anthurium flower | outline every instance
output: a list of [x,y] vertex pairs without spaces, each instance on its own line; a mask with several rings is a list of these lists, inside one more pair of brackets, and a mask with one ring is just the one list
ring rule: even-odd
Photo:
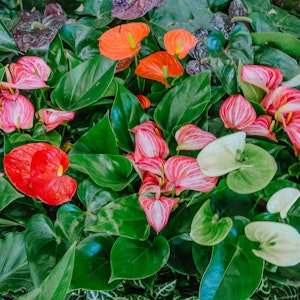
[[159,136],[161,136],[161,130],[157,124],[153,121],[147,121],[145,122],[140,124],[132,128],[131,131],[135,133],[139,130],[141,129],[146,130],[148,130]]
[[174,30],[168,31],[164,36],[164,44],[166,48],[166,50],[169,54],[178,56],[179,60],[185,57],[193,47],[197,44],[198,40],[196,37],[189,32],[183,29],[176,29]]
[[12,184],[21,192],[31,197],[40,199],[43,202],[50,205],[57,205],[69,201],[73,196],[76,190],[77,185],[75,180],[63,174],[67,169],[69,164],[69,159],[65,152],[54,146],[46,143],[30,143],[14,148],[12,151],[5,155],[3,163],[5,172]]
[[19,95],[15,101],[7,100],[2,98],[2,111],[0,115],[0,127],[4,132],[9,133],[14,131],[17,129],[27,129],[32,127],[33,123],[34,111],[34,107],[32,104],[25,96]]
[[195,158],[179,155],[177,156],[173,156],[168,159],[165,164],[164,171],[165,169],[165,175],[169,182],[173,183],[176,195],[179,195],[182,191],[187,190],[194,190],[203,192],[207,192],[214,188],[218,180],[218,177],[209,177],[204,175],[201,170]]
[[250,83],[262,89],[268,93],[271,89],[272,90],[280,85],[283,79],[283,75],[281,71],[278,69],[273,67],[257,65],[243,65],[242,67],[240,76],[243,81]]
[[191,124],[186,124],[178,129],[175,134],[175,139],[178,145],[176,149],[177,151],[182,150],[199,150],[203,148],[208,144],[217,138],[214,135],[209,132],[205,131],[201,129],[195,125]]
[[75,116],[75,112],[70,112],[52,109],[40,109],[40,110],[36,112],[36,116],[39,120],[39,122],[47,124],[46,125],[46,130],[47,132],[55,128],[60,125],[63,121],[73,120]]
[[171,212],[179,200],[179,198],[174,198],[162,196],[158,199],[147,197],[139,197],[139,202],[146,214],[147,219],[149,223],[154,229],[157,233],[161,231],[166,225],[168,221]]
[[253,135],[264,136],[271,139],[276,142],[277,142],[277,140],[274,132],[272,131],[275,123],[271,116],[267,115],[260,115],[262,116],[258,116],[252,124],[242,129],[248,135]]
[[300,236],[298,232],[295,228],[290,225],[281,223],[265,221],[256,221],[248,224],[245,228],[245,233],[247,238],[252,241],[260,243],[259,249],[254,249],[252,250],[255,255],[262,258],[267,261],[271,263],[281,267],[285,267],[297,265],[300,261],[300,254],[299,250],[300,246]]
[[151,102],[148,97],[147,97],[144,95],[136,95],[136,96],[138,99],[140,103],[143,108],[144,109],[146,110],[147,109],[151,106]]
[[281,218],[286,218],[289,210],[297,200],[300,196],[300,192],[298,189],[291,187],[287,187],[282,189],[281,189],[272,195],[270,199],[268,200],[267,205],[267,210],[272,213],[280,213]]
[[155,195],[155,199],[158,199],[159,198],[161,194],[160,181],[158,177],[156,175],[149,172],[146,172],[139,190],[139,195],[143,197],[153,197],[153,195]]
[[296,113],[291,113],[285,121],[283,125],[284,127],[284,129],[288,136],[294,147],[294,152],[297,157],[300,151],[300,134],[299,136],[300,128],[300,112],[294,112]]
[[152,173],[163,178],[164,178],[164,167],[165,161],[162,159],[158,157],[153,158],[151,157],[146,157],[142,159],[136,164],[140,169],[144,170],[142,171],[147,171]]
[[135,70],[136,75],[145,78],[157,81],[163,83],[167,88],[171,87],[167,80],[168,77],[177,77],[182,75],[184,71],[182,66],[175,57],[171,55],[165,51],[158,51],[140,60],[139,64]]
[[256,118],[256,113],[249,101],[245,99],[242,95],[236,94],[238,95],[231,95],[224,101],[220,107],[219,113],[222,120],[226,128],[232,128],[240,130],[252,124]]
[[[293,103],[293,107],[296,103],[296,109],[297,111],[297,107],[300,103],[300,91],[294,88],[283,86],[279,86],[279,87],[273,90],[266,95],[260,103],[261,105],[269,114],[274,115],[277,113],[278,116],[283,113],[278,114],[277,112],[280,108],[288,104]],[[287,111],[286,108],[285,111]]]
[[119,25],[112,28],[103,33],[99,39],[99,47],[100,51],[104,56],[113,60],[121,60],[132,56],[140,51],[141,47],[141,41],[149,34],[150,30],[149,26],[145,23],[141,22],[131,22],[133,23],[123,24]]

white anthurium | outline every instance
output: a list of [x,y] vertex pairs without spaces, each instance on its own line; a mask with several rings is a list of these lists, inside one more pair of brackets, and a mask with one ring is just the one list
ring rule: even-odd
[[292,266],[297,265],[300,261],[300,236],[298,232],[295,228],[290,225],[276,222],[262,221],[256,221],[248,224],[245,228],[245,233],[247,238],[252,241],[260,243],[259,249],[254,249],[252,250],[255,255],[275,265],[283,267]]
[[244,163],[239,162],[239,156],[244,150],[245,146],[246,132],[240,131],[235,133],[224,136],[210,143],[202,149],[197,158],[197,161],[203,173],[207,176],[220,176],[245,166]]
[[267,210],[271,213],[280,213],[281,218],[286,218],[289,210],[297,200],[300,196],[300,192],[298,189],[291,187],[287,187],[278,191],[271,196],[267,203]]

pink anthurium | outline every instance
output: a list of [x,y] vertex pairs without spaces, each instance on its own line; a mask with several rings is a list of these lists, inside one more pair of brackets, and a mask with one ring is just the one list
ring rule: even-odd
[[272,90],[280,85],[283,79],[283,75],[281,71],[278,69],[273,67],[258,65],[243,65],[241,71],[241,79],[244,81],[254,85],[262,89],[268,93],[271,89]]
[[178,129],[175,134],[175,138],[178,145],[176,149],[177,151],[182,150],[199,150],[203,148],[208,144],[217,138],[211,133],[201,129],[195,125],[191,124],[186,124]]
[[52,109],[40,109],[36,114],[36,116],[39,120],[39,122],[45,123],[47,132],[55,128],[60,125],[63,121],[73,120],[75,116],[75,112],[68,111],[64,111]]
[[135,162],[137,163],[142,159],[146,157],[159,158],[163,159],[167,157],[169,153],[169,150],[167,144],[163,138],[155,134],[153,131],[149,130],[139,129],[136,132],[135,140],[136,142],[134,157],[135,155]]
[[12,184],[21,192],[31,197],[40,199],[43,202],[50,205],[58,205],[69,201],[73,196],[77,188],[77,184],[75,180],[63,174],[67,169],[69,164],[69,159],[65,152],[54,146],[46,143],[40,142],[42,143],[30,143],[14,148],[12,151],[5,155],[3,163],[5,172]]
[[179,155],[170,157],[165,164],[165,175],[169,182],[173,183],[175,190],[176,195],[179,195],[182,191],[187,190],[194,190],[203,192],[207,192],[214,188],[218,180],[218,177],[209,177],[204,175],[198,165],[196,158]]
[[271,115],[275,115],[278,110],[279,109],[283,106],[290,103],[299,104],[300,102],[300,91],[294,88],[284,86],[280,86],[267,94],[261,102],[261,106]]
[[25,96],[19,95],[15,101],[6,100],[2,100],[2,111],[0,117],[0,127],[4,132],[9,133],[14,131],[17,129],[27,129],[32,127],[33,123],[34,112],[34,108],[32,104]]
[[148,130],[154,133],[159,136],[161,136],[161,131],[157,124],[155,122],[151,121],[147,121],[145,122],[140,124],[132,128],[131,131],[135,133],[139,130],[141,129],[146,130]]
[[168,221],[170,214],[172,210],[179,200],[179,198],[172,198],[163,196],[158,199],[146,197],[139,197],[139,202],[146,214],[147,219],[149,223],[154,229],[157,233],[161,231],[166,225]]
[[236,94],[238,95],[231,95],[224,101],[220,107],[219,113],[222,120],[226,128],[231,128],[241,130],[246,127],[252,124],[256,118],[256,113],[249,101],[245,99],[242,95]]
[[275,122],[270,115],[262,115],[257,117],[255,121],[250,125],[242,129],[248,135],[253,135],[264,136],[269,138],[276,142],[277,142],[277,140],[274,132],[272,132]]
[[154,174],[147,172],[144,177],[143,180],[141,187],[140,185],[139,194],[141,196],[145,196],[143,197],[150,196],[154,196],[148,194],[154,194],[156,199],[158,199],[159,198],[161,194],[160,181],[158,177]]
[[151,157],[147,157],[142,159],[137,163],[137,166],[144,171],[147,171],[152,173],[162,178],[164,178],[164,167],[165,161],[162,159],[157,157],[153,158]]

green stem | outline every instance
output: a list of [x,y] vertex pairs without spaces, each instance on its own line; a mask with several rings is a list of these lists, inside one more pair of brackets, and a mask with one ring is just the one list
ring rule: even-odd
[[[142,94],[141,84],[139,76],[137,74],[137,81],[139,94]],[[137,54],[135,52],[134,55],[135,68],[137,68],[138,62]]]
[[245,16],[236,16],[232,18],[231,21],[232,22],[244,22],[251,23],[254,21],[250,18]]
[[249,213],[250,215],[254,215],[254,211],[262,198],[262,195],[258,196],[258,197],[250,212]]

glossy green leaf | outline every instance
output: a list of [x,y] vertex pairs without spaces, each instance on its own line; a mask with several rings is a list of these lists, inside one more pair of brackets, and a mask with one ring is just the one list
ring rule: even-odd
[[246,26],[240,24],[236,25],[230,36],[229,45],[225,44],[224,35],[219,31],[213,31],[208,37],[206,43],[208,50],[208,55],[209,61],[212,67],[227,93],[230,95],[238,93],[238,84],[237,77],[239,60],[244,64],[249,64],[253,63],[253,57],[252,42],[250,33]]
[[58,246],[61,241],[59,237],[55,233],[53,225],[50,219],[46,215],[42,214],[35,214],[31,219],[27,225],[25,237],[26,250],[28,258],[29,265],[33,282],[36,287],[40,286],[41,282],[46,278],[56,265],[58,258]]
[[1,196],[0,201],[0,211],[10,204],[10,203],[19,198],[24,197],[24,195],[20,193],[16,190],[13,187],[7,180],[2,177],[0,177],[0,192]]
[[68,154],[88,154],[92,153],[97,154],[119,154],[118,147],[117,149],[116,139],[112,130],[108,116],[109,115],[105,115],[105,117],[77,140]]
[[231,218],[227,217],[221,218],[216,214],[213,213],[210,206],[210,200],[207,200],[201,207],[194,217],[192,222],[190,235],[195,242],[201,245],[208,246],[215,245],[219,243],[224,239],[225,239],[232,227],[233,223]]
[[111,110],[111,124],[114,132],[116,136],[118,146],[122,149],[128,152],[132,152],[134,150],[133,141],[133,134],[129,131],[134,127],[142,123],[148,121],[149,118],[143,109],[135,95],[123,86],[118,84],[117,88],[117,92],[115,100]]
[[174,127],[190,123],[199,117],[205,110],[209,103],[211,94],[210,91],[210,72],[203,72],[193,76],[188,77],[179,84],[166,93],[165,95],[157,106],[154,115],[154,120],[164,131],[171,133]]
[[74,270],[71,285],[71,289],[103,290],[110,290],[116,288],[120,282],[118,281],[109,282],[111,274],[110,257],[110,252],[114,242],[113,238],[109,236],[99,234],[95,234],[87,237],[78,244],[76,248]]
[[4,237],[0,239],[0,247],[1,251],[0,262],[0,294],[4,295],[11,291],[18,291],[23,288],[27,290],[31,289],[33,285],[30,275],[30,272],[27,259],[26,251],[24,251],[25,248],[24,233],[20,233],[16,232],[14,233],[10,232],[12,233],[7,233]]
[[3,52],[14,52],[18,54],[22,53],[21,52],[17,46],[11,34],[1,19],[0,22],[0,51]]
[[56,224],[59,225],[59,226],[64,234],[70,242],[73,242],[81,239],[83,232],[85,218],[85,214],[80,208],[73,204],[64,204],[58,209],[57,214]]
[[13,221],[2,218],[0,218],[0,230],[13,226],[22,226],[21,224]]
[[138,195],[136,194],[119,198],[109,203],[100,210],[97,217],[97,221],[92,225],[85,230],[96,232],[100,232],[115,235],[127,237],[135,239],[144,240],[148,237],[150,230],[145,214],[138,201]]
[[262,189],[271,181],[275,174],[277,170],[277,165],[275,159],[265,150],[255,145],[251,144],[246,144],[245,149],[243,153],[244,159],[244,166],[237,170],[230,172],[227,176],[227,180],[226,180],[228,187],[237,193],[244,194],[248,194],[253,193]]
[[118,238],[113,246],[111,253],[111,260],[112,270],[111,281],[118,279],[139,279],[148,277],[158,272],[168,260],[169,254],[169,246],[167,241],[163,236],[158,236],[154,238],[153,242],[147,241],[140,241],[123,237]]
[[125,157],[121,155],[105,154],[74,154],[69,156],[70,157],[71,167],[87,174],[93,179],[95,183],[102,187],[110,188],[115,191],[121,190],[128,185],[129,181],[128,176],[130,175],[132,168],[130,161]]
[[115,62],[111,60],[107,59],[103,56],[97,55],[74,68],[63,76],[56,87],[51,94],[51,100],[64,110],[70,111],[74,111],[90,105],[99,100],[108,88],[113,78],[115,66]]

